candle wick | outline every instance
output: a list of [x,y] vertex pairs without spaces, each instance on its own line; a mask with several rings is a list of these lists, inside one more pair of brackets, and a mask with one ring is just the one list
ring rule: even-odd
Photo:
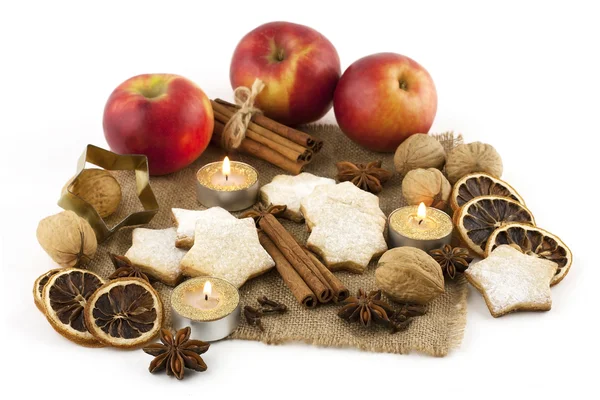
[[205,301],[208,301],[208,294],[205,294]]
[[419,226],[423,221],[423,220],[422,218],[419,222]]
[[228,176],[226,173],[225,178],[227,182],[228,180]]

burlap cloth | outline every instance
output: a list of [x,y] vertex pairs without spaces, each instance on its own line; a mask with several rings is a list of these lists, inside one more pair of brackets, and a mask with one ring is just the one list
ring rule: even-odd
[[[429,304],[427,315],[415,319],[407,331],[392,334],[380,327],[365,329],[357,324],[351,324],[339,318],[337,312],[340,306],[335,304],[321,305],[315,309],[307,310],[298,304],[275,269],[244,284],[240,290],[242,305],[257,305],[256,298],[261,295],[284,302],[290,310],[282,316],[268,316],[263,319],[264,333],[255,327],[248,326],[243,317],[239,327],[229,338],[234,339],[254,340],[272,344],[297,341],[321,346],[336,347],[353,347],[368,351],[405,354],[414,350],[435,356],[444,356],[452,349],[460,346],[466,321],[466,282],[462,277],[456,281],[446,284],[446,292]],[[225,154],[222,150],[211,147],[193,164],[181,171],[167,176],[151,178],[151,185],[160,205],[160,210],[148,227],[158,229],[173,226],[170,211],[172,207],[191,209],[203,209],[196,200],[194,174],[203,164],[222,160]],[[363,149],[345,137],[337,127],[332,125],[315,125],[304,127],[306,131],[323,139],[325,143],[322,151],[316,155],[306,171],[323,177],[334,177],[337,171],[335,165],[337,161],[365,162],[382,159],[384,168],[393,170],[393,154],[374,153]],[[131,244],[131,229],[122,229],[102,244],[88,268],[107,278],[114,269],[107,253],[124,254]],[[118,172],[117,177],[123,187],[123,199],[117,212],[108,222],[112,224],[132,211],[142,208],[135,194],[133,172]],[[379,195],[381,208],[386,215],[403,204],[400,178],[395,174]],[[363,276],[342,272],[336,274],[354,295],[359,288],[374,290],[376,262],[373,261]],[[235,154],[232,158],[252,164],[259,172],[261,185],[269,183],[275,175],[283,173],[280,169],[258,159]],[[166,309],[166,324],[170,325],[170,296],[172,288],[160,283],[154,283],[160,294]],[[285,227],[303,243],[309,237],[304,224],[282,221]],[[440,141],[448,150],[462,139],[447,134],[438,136]]]

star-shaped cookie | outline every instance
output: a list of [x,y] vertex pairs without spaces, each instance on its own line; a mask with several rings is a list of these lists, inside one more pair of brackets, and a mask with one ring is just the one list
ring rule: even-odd
[[385,216],[379,207],[379,198],[374,195],[358,188],[349,181],[335,185],[318,186],[301,203],[301,209],[311,233],[307,241],[307,247],[320,255],[331,270],[338,270],[342,269],[357,273],[363,273],[372,258],[386,251],[387,247],[383,233],[386,221]]
[[304,218],[300,210],[301,201],[313,191],[316,186],[323,185],[335,185],[335,180],[328,178],[319,177],[309,173],[304,172],[295,176],[287,175],[276,175],[271,182],[260,189],[260,196],[263,203],[268,206],[272,205],[279,206],[285,205],[286,209],[282,216],[296,222],[302,222]]
[[514,311],[546,311],[551,309],[552,302],[551,298],[550,283],[556,272],[558,265],[552,261],[524,254],[520,251],[508,245],[500,245],[487,258],[472,265],[466,270],[465,275],[468,280],[483,296],[492,316],[498,317]]
[[168,285],[173,286],[177,284],[181,277],[180,263],[187,251],[175,247],[176,232],[175,228],[171,228],[158,230],[143,228],[135,228],[132,233],[132,245],[124,255],[133,263],[137,265],[142,271]]
[[226,280],[238,288],[242,286],[246,281],[267,271],[276,265],[273,260],[260,244],[253,218],[236,219],[232,220],[226,218],[217,220],[208,225],[199,220],[196,224],[194,245],[184,257],[181,262],[181,267],[184,274],[191,277],[200,276],[215,276]]
[[205,210],[191,210],[175,208],[172,208],[172,215],[177,227],[177,236],[175,246],[181,248],[188,249],[192,247],[194,243],[194,234],[197,221],[203,224],[211,224],[218,220],[237,220],[236,217],[221,207],[213,207]]

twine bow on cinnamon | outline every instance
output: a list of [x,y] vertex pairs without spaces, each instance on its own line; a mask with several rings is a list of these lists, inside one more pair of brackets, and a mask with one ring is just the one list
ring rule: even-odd
[[246,135],[246,131],[254,115],[262,111],[254,106],[255,100],[259,93],[264,89],[265,85],[262,80],[256,78],[250,89],[243,86],[237,87],[234,91],[234,99],[236,104],[240,107],[225,125],[222,137],[222,148],[229,150],[238,148],[241,144]]

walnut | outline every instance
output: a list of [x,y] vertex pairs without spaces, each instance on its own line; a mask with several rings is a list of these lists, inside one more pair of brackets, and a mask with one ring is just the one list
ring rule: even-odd
[[414,134],[404,141],[397,149],[394,156],[394,163],[396,170],[400,175],[404,176],[410,171],[417,168],[433,168],[442,169],[446,160],[446,154],[440,142],[433,137],[426,134]]
[[452,188],[449,182],[440,170],[434,168],[422,169],[419,168],[408,172],[402,182],[402,192],[405,199],[409,205],[417,205],[422,202],[427,206],[431,206],[442,210],[446,207]]
[[63,193],[70,185],[70,191],[81,198],[92,206],[102,218],[106,218],[116,211],[121,200],[122,195],[120,185],[110,172],[102,169],[92,168],[83,170],[77,177],[68,181],[63,188]]
[[380,258],[375,275],[377,287],[384,291],[388,297],[395,301],[422,304],[426,304],[444,292],[444,279],[440,265],[427,253],[419,249],[411,247],[400,247],[389,250]]
[[77,267],[83,258],[91,259],[95,253],[97,248],[97,242],[95,234],[89,223],[72,211],[65,211],[48,217],[40,221],[36,232],[37,238],[41,246],[56,263],[63,267]]
[[454,184],[462,177],[475,172],[484,172],[496,178],[500,178],[503,171],[503,167],[502,160],[500,156],[493,146],[479,142],[464,144],[457,146],[449,153],[446,165],[446,172],[450,183]]

